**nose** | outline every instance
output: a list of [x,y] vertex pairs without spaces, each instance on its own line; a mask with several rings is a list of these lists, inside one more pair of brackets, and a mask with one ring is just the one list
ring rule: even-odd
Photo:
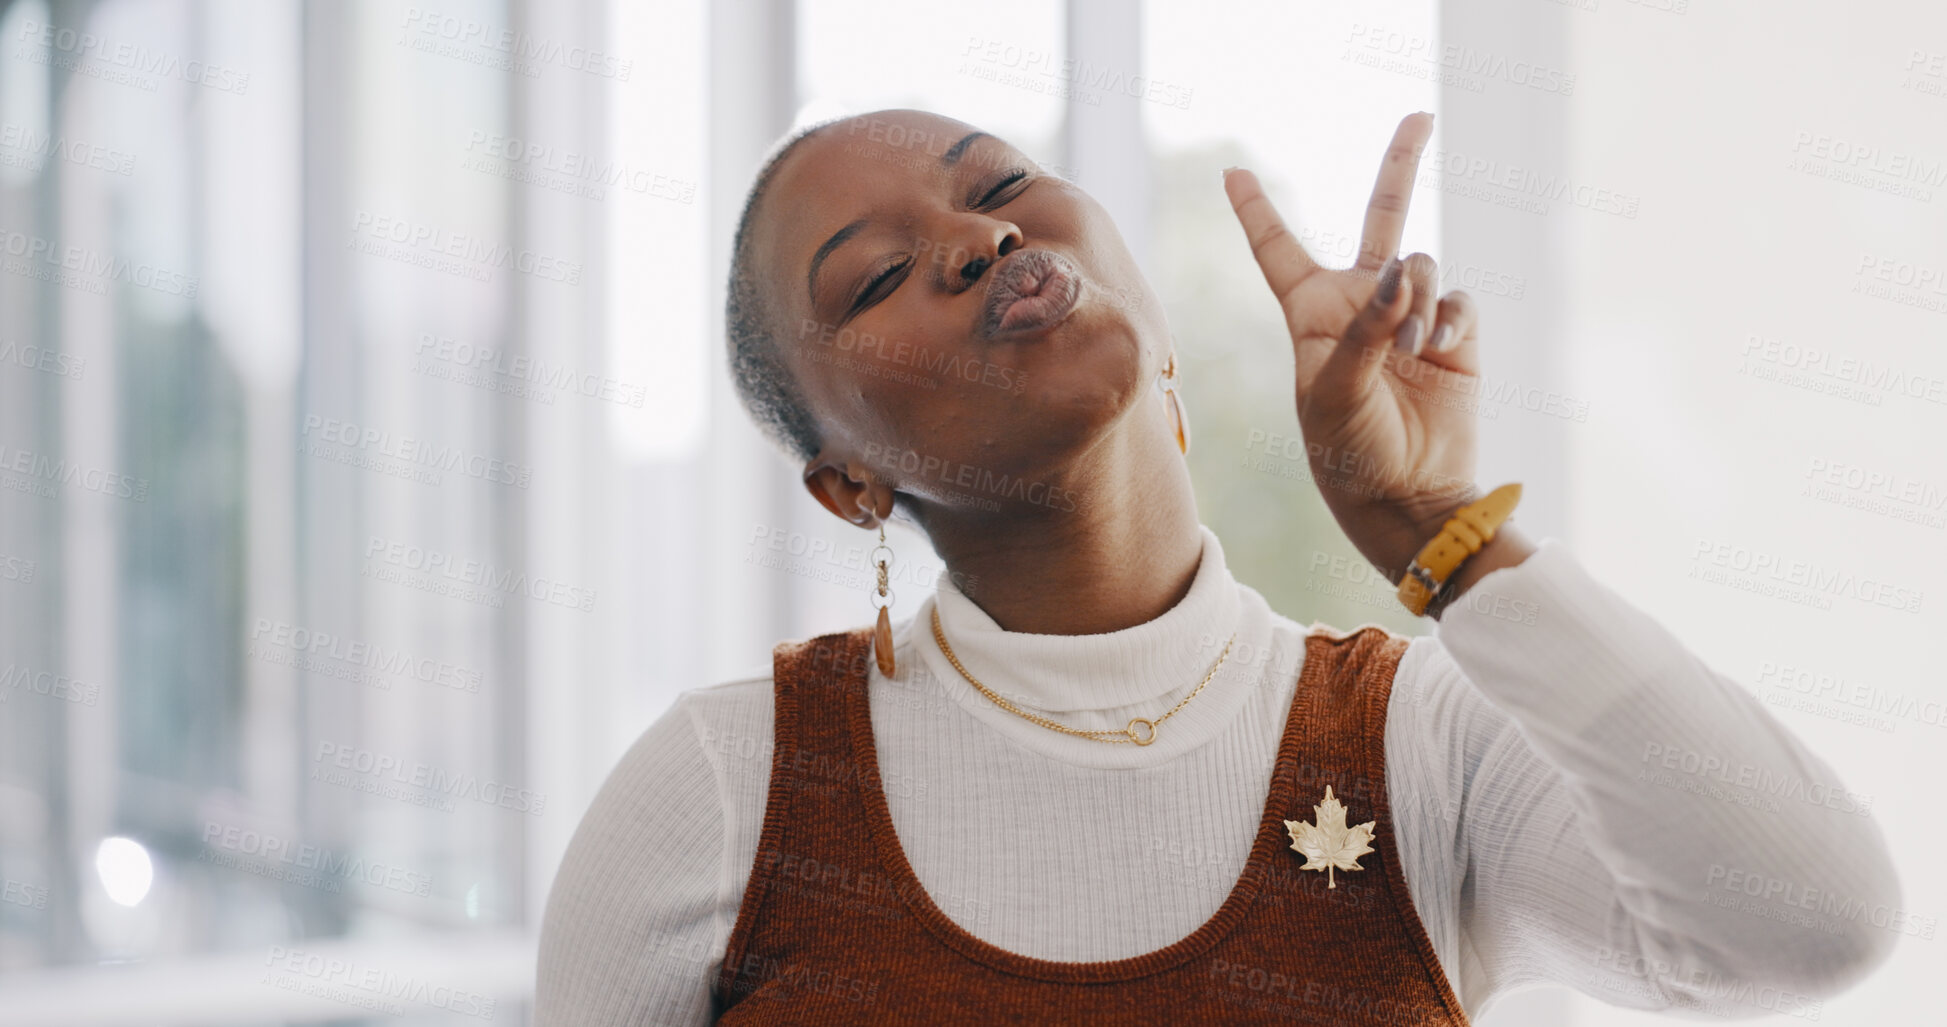
[[957,243],[950,252],[960,260],[947,262],[949,266],[942,268],[943,285],[949,292],[958,293],[973,287],[994,264],[1023,245],[1024,237],[1019,227],[1011,222],[981,214],[968,214],[970,223],[961,229],[961,236],[967,241]]

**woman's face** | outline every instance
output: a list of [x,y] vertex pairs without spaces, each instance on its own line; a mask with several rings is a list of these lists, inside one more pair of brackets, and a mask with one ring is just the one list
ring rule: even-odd
[[833,124],[801,142],[776,170],[752,236],[754,274],[761,276],[787,365],[794,372],[824,438],[821,460],[859,464],[897,491],[951,505],[1006,500],[991,487],[998,475],[1048,486],[1068,481],[1074,457],[1090,449],[1146,396],[1167,355],[1167,329],[1160,309],[1106,211],[1081,189],[1048,173],[1004,141],[952,120],[918,111],[884,111]]

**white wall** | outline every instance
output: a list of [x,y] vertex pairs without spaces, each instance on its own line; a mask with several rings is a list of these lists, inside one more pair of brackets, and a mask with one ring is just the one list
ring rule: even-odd
[[[1810,699],[1800,689],[1828,688],[1818,713],[1773,706],[1779,717],[1844,774],[1847,788],[1876,797],[1871,813],[1895,849],[1911,911],[1933,918],[1947,910],[1947,891],[1930,857],[1947,839],[1930,784],[1947,773],[1947,689],[1937,663],[1947,615],[1947,462],[1940,443],[1947,421],[1947,9],[1931,3],[1731,5],[1710,0],[1656,4],[1601,0],[1599,10],[1546,9],[1566,30],[1566,68],[1578,75],[1562,142],[1571,177],[1642,198],[1636,219],[1566,211],[1558,218],[1569,286],[1559,344],[1569,392],[1588,400],[1590,419],[1567,432],[1570,538],[1593,571],[1677,631],[1706,661],[1770,699]],[[1825,1024],[1918,1022],[1944,958],[1947,938],[1906,937],[1889,967],[1820,1011]],[[1851,594],[1822,594],[1816,607],[1690,577],[1700,542],[1789,566],[1795,561],[1853,583]],[[1874,473],[1922,498],[1875,512],[1805,495],[1816,467]],[[1932,272],[1930,286],[1899,291],[1913,305],[1855,292],[1864,259],[1891,261],[1890,274]],[[1922,398],[1843,380],[1845,359],[1902,377]],[[1868,580],[1921,592],[1917,613],[1859,599]],[[1573,1023],[1606,1026],[1652,1022],[1577,998]],[[1872,151],[1857,164],[1819,158],[1819,151],[1835,145]],[[1830,354],[1831,375],[1803,365],[1811,348]],[[1783,688],[1787,667],[1828,677]],[[1814,389],[1759,377],[1805,371]],[[1836,485],[1833,495],[1871,503],[1872,490]],[[1507,17],[1531,17],[1550,3],[1509,4]],[[1894,706],[1890,714],[1835,699],[1844,696]],[[1776,577],[1732,572],[1747,583],[1779,583]],[[1864,715],[1884,722],[1865,726],[1837,718]],[[1818,390],[1855,388],[1853,399]]]

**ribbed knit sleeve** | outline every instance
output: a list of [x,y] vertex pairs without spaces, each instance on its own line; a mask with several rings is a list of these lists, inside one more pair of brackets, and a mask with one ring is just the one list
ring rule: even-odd
[[638,739],[607,778],[578,827],[562,860],[544,914],[537,964],[536,1021],[542,1027],[605,1027],[709,1024],[712,1020],[710,984],[728,934],[719,909],[725,869],[725,819],[718,772],[703,746],[693,709],[696,693],[686,692]]
[[1664,627],[1589,576],[1563,545],[1546,539],[1524,563],[1488,574],[1445,615],[1407,701],[1443,710],[1417,733],[1437,735],[1436,721],[1464,736],[1442,765],[1402,773],[1458,784],[1461,804],[1457,835],[1459,975],[1467,1004],[1519,984],[1544,981],[1568,985],[1614,1005],[1748,1016],[1769,1012],[1816,1015],[1819,1001],[1859,980],[1886,959],[1900,934],[1900,885],[1868,797],[1857,794],[1753,697],[1700,660]]

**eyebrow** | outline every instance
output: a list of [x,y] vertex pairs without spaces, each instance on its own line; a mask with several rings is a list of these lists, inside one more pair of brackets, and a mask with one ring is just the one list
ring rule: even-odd
[[[828,256],[867,225],[867,220],[862,218],[853,221],[837,231],[818,248],[811,259],[807,276],[807,291],[812,304],[816,304],[816,281],[819,270]],[[940,163],[946,167],[952,167],[961,159],[969,145],[978,139],[990,137],[988,133],[976,130],[963,137],[941,154]]]
[[943,166],[951,167],[961,158],[967,146],[977,139],[989,137],[987,133],[979,131],[974,131],[963,137],[951,147],[942,154],[940,160]]
[[868,223],[866,219],[862,218],[853,221],[840,229],[818,248],[811,260],[807,280],[808,295],[815,307],[817,301],[815,285],[818,273],[823,263],[829,254],[865,227]]

